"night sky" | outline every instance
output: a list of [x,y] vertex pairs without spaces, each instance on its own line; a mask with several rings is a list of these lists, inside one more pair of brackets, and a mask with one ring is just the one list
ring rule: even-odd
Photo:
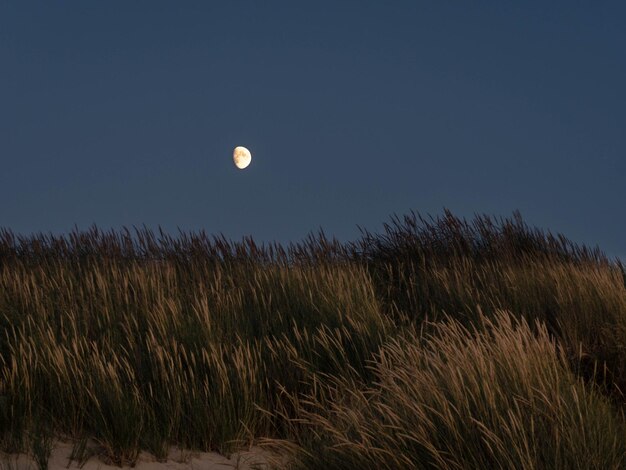
[[[626,256],[626,6],[625,2],[384,1],[256,1],[184,2],[0,1],[0,226],[22,233],[42,232],[65,233],[76,227],[161,226],[168,231],[202,229],[236,239],[248,234],[261,241],[295,241],[320,228],[344,241],[359,236],[357,225],[377,231],[392,213],[402,214],[411,210],[438,215],[446,208],[465,218],[480,212],[504,217],[519,209],[527,222],[602,248],[612,256]],[[252,150],[253,162],[245,171],[234,168],[231,150],[240,144]]]

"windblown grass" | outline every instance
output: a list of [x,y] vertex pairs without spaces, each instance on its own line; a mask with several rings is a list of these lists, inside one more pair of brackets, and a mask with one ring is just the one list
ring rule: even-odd
[[623,468],[626,464],[626,427],[622,418],[616,415],[607,399],[575,377],[569,368],[563,349],[554,343],[544,326],[538,321],[533,329],[523,320],[515,320],[507,312],[499,312],[492,320],[481,316],[480,329],[467,329],[455,320],[433,325],[433,333],[421,338],[411,334],[390,341],[383,347],[372,365],[376,377],[370,384],[341,377],[330,377],[315,396],[293,399],[300,407],[299,418],[310,427],[311,435],[296,451],[294,468],[358,469],[468,469],[491,468],[524,469],[544,468],[557,469]]
[[[517,460],[521,468],[561,468],[572,462],[586,462],[605,469],[623,463],[623,410],[626,379],[626,275],[620,264],[610,261],[600,252],[526,226],[518,215],[502,221],[480,216],[468,223],[447,212],[439,219],[426,219],[414,214],[392,220],[381,234],[364,233],[361,239],[344,245],[321,234],[289,246],[259,245],[249,238],[237,243],[199,233],[173,236],[145,229],[103,232],[95,228],[62,236],[42,235],[20,236],[0,230],[0,451],[31,450],[45,457],[45,440],[33,441],[39,430],[75,439],[79,448],[88,437],[99,442],[103,459],[119,464],[131,464],[143,448],[164,459],[170,446],[226,452],[241,444],[260,439],[301,449],[294,464],[343,468],[388,456],[388,468],[463,468],[498,463],[502,468]],[[581,442],[593,450],[586,461],[579,455]],[[432,441],[425,441],[421,426],[431,426]],[[365,441],[375,429],[379,437]]]
[[308,370],[293,366],[295,359],[315,370],[338,373],[351,358],[333,357],[334,351],[326,342],[330,338],[353,350],[354,367],[361,367],[361,360],[380,343],[386,327],[365,270],[357,266],[308,267],[304,266],[281,267],[269,265],[196,266],[192,272],[172,261],[143,263],[137,260],[70,260],[47,259],[43,263],[19,259],[3,265],[0,274],[3,319],[2,366],[3,429],[8,447],[20,448],[23,431],[45,415],[61,433],[76,437],[86,431],[101,442],[111,462],[132,463],[143,446],[163,458],[172,443],[194,448],[227,450],[230,441],[271,432],[276,423],[258,408],[271,409],[280,397],[278,386],[297,392]]

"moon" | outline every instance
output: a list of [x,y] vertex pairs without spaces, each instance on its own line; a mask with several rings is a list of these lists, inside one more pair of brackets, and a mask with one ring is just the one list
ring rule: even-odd
[[233,160],[236,167],[240,169],[244,169],[249,166],[251,162],[252,156],[249,150],[243,146],[239,146],[234,149],[233,156]]

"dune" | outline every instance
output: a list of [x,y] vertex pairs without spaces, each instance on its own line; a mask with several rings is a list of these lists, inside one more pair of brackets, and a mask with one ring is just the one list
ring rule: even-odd
[[[270,453],[261,449],[253,447],[251,449],[237,452],[227,457],[214,452],[193,452],[172,447],[166,461],[159,461],[149,453],[142,452],[132,468],[139,470],[228,470],[236,469],[240,470],[267,469],[271,458]],[[81,462],[70,460],[73,446],[70,442],[56,441],[48,461],[48,470],[65,470],[69,469],[96,470],[120,470],[119,466],[108,464],[98,457],[98,455],[94,455],[81,464]],[[3,455],[0,459],[0,468],[10,470],[39,470],[38,466],[33,457],[25,454]]]

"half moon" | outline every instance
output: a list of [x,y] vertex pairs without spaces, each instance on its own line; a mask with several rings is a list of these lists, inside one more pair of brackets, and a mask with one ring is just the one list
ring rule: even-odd
[[233,156],[233,160],[236,167],[240,169],[244,169],[250,165],[252,156],[250,152],[246,147],[239,146],[234,149]]

